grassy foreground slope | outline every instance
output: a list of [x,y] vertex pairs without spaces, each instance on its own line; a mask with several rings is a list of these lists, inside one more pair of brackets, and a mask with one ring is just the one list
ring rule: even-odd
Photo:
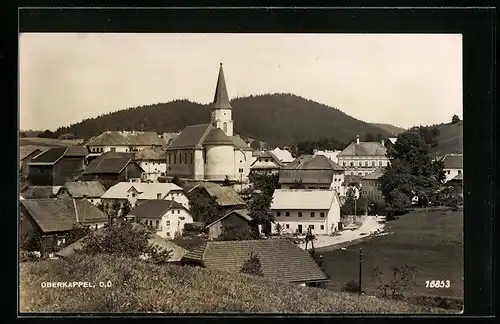
[[[274,282],[265,279],[192,267],[182,267],[173,265],[159,266],[133,260],[120,259],[109,256],[89,256],[77,255],[68,260],[50,260],[33,263],[21,263],[20,268],[20,312],[150,312],[154,313],[245,312],[338,313],[444,313],[444,310],[427,308],[396,301],[384,300],[371,297],[332,292],[324,289],[304,287]],[[40,283],[48,281],[87,281],[96,283],[96,288],[42,288]],[[99,281],[112,283],[112,288],[99,288]]]

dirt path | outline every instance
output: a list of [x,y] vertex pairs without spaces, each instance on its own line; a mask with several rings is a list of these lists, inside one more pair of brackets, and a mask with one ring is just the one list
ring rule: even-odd
[[[344,230],[337,236],[317,235],[314,244],[314,248],[320,248],[332,246],[348,242],[355,241],[360,239],[369,237],[373,234],[382,232],[384,228],[384,224],[377,221],[375,216],[366,216],[361,226],[354,230]],[[305,244],[300,244],[298,245],[301,249],[305,249]],[[310,243],[307,247],[310,248]]]

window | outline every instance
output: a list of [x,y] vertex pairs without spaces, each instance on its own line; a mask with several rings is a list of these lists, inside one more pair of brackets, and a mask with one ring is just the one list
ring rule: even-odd
[[136,197],[136,193],[132,193],[131,195],[132,197]]
[[161,193],[157,193],[157,199],[160,200],[161,198]]
[[320,217],[324,218],[325,217],[325,213],[324,212],[320,212]]
[[115,147],[111,147],[110,150],[110,151],[115,152],[116,150],[116,148]]
[[382,161],[379,161],[379,166],[382,166]]
[[190,163],[193,164],[193,154],[191,151],[190,158]]
[[353,167],[353,162],[350,162],[350,166]]
[[184,160],[185,164],[189,163],[187,161],[187,153],[184,153]]
[[159,229],[159,222],[160,221],[156,220],[156,229]]
[[358,166],[361,167],[362,166],[362,162],[358,162]]
[[285,216],[290,216],[290,214],[287,210],[285,213]]
[[298,217],[302,217],[302,212],[298,212]]
[[365,161],[365,167],[369,166],[368,165],[368,161]]
[[447,174],[450,174],[450,170],[449,171],[448,169]]
[[263,161],[267,162],[270,160],[266,159]]
[[180,214],[180,209],[178,209],[177,212],[177,214]]
[[460,170],[458,170],[458,174],[461,174],[462,171]]
[[223,129],[224,133],[227,133],[227,124],[225,121],[223,124]]
[[322,230],[324,230],[324,225],[321,225],[320,228]]
[[289,224],[287,224],[285,225],[286,229],[289,229],[290,225],[289,227]]
[[143,163],[146,165],[147,165],[147,162]]
[[315,217],[315,212],[312,212],[310,213],[311,217]]
[[375,167],[375,161],[372,161],[372,167]]
[[346,162],[343,162],[343,166],[345,167],[346,166]]
[[309,227],[312,231],[314,229],[314,225],[309,225]]
[[176,155],[174,152],[173,158],[174,156],[173,162],[174,160],[173,164],[176,164],[177,163],[176,159]]
[[170,221],[166,221],[166,226],[170,226]]
[[281,212],[277,212],[277,217],[281,216]]
[[170,237],[170,232],[168,232],[167,231],[166,236]]

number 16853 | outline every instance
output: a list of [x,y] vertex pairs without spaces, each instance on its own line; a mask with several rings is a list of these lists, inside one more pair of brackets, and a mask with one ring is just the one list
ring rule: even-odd
[[424,283],[426,283],[426,288],[450,288],[451,283],[450,280],[428,280]]

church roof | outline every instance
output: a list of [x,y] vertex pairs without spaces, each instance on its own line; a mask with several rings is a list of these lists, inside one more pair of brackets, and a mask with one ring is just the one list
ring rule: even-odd
[[216,129],[212,129],[208,136],[206,136],[205,141],[204,139],[203,144],[210,145],[234,145],[233,140],[232,138],[228,136],[219,128],[214,128]]
[[222,63],[220,63],[220,67],[219,72],[216,88],[212,109],[232,109],[229,99],[226,85],[222,66]]
[[209,133],[215,128],[209,124],[203,124],[197,125],[188,126],[172,141],[167,150],[189,148],[201,149],[203,148],[202,144]]

